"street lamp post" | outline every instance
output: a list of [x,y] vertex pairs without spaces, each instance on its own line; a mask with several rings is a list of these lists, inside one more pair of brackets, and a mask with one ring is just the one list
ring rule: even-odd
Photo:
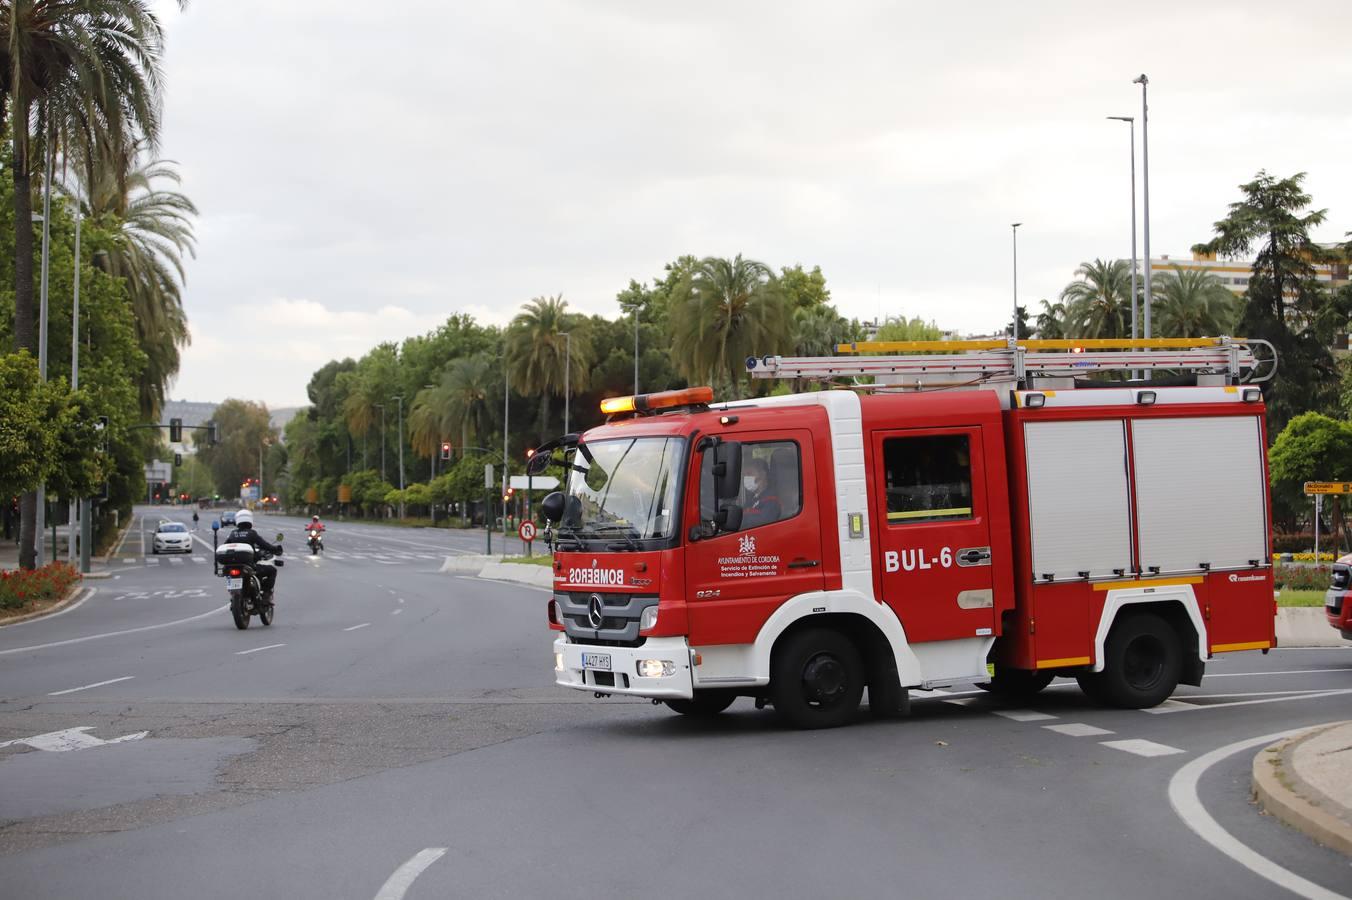
[[[1150,219],[1148,167],[1148,109],[1147,92],[1149,80],[1146,74],[1140,74],[1132,83],[1142,85],[1142,174],[1143,224],[1144,282],[1144,325],[1143,336],[1147,339],[1151,337],[1152,292],[1151,281]],[[1144,374],[1146,379],[1150,378],[1151,373],[1147,370]]]
[[1108,119],[1125,122],[1130,125],[1130,145],[1131,216],[1131,339],[1136,339],[1138,335],[1137,258],[1136,236],[1137,232],[1136,211],[1134,117],[1126,116],[1109,116]]
[[566,348],[565,363],[565,395],[564,434],[569,433],[570,415],[570,386],[571,364],[571,332],[564,332],[560,333],[565,339]]
[[[53,158],[53,145],[50,121],[49,123],[45,157],[45,170],[43,188],[42,236],[40,270],[39,345],[39,365],[41,380],[46,381],[48,368],[49,280],[51,193]],[[35,568],[43,566],[43,532],[45,528],[46,501],[45,484],[39,484],[36,489],[36,499],[34,516],[35,528],[34,548],[35,552]],[[55,536],[53,538],[52,558],[56,558]]]
[[639,317],[640,305],[636,303],[634,307],[634,393],[636,397],[639,393]]
[[[503,468],[501,492],[504,498],[502,503],[504,535],[504,553],[507,546],[507,518],[506,495],[509,481],[508,468],[509,453],[508,444],[509,418],[510,384],[509,368],[504,362],[504,417],[503,440]],[[485,526],[490,535],[492,531],[491,523],[486,521]],[[491,515],[491,506],[489,512]]]
[[[398,461],[399,469],[399,489],[402,493],[405,488],[404,455],[404,445],[402,429],[402,409],[403,395],[397,395],[391,398],[397,401],[398,407],[398,427],[397,436],[399,447]],[[403,520],[405,513],[405,502],[401,499],[399,511],[399,517]]]
[[385,406],[382,404],[373,404],[381,410],[381,478],[384,482],[386,477],[385,454]]
[[[75,235],[73,287],[71,389],[76,391],[79,387],[79,334],[80,316],[79,301],[82,216],[77,201],[75,215]],[[84,533],[88,523],[88,516],[85,508],[88,499],[71,499],[68,526],[68,559],[73,566],[77,561],[75,526],[80,523],[79,552],[80,572],[89,573],[89,535]]]
[[1016,343],[1019,338],[1019,311],[1017,289],[1017,228],[1021,226],[1021,222],[1011,223],[1013,247],[1013,312],[1012,337]]

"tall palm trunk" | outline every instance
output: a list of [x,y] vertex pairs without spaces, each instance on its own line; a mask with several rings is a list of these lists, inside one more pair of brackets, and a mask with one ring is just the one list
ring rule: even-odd
[[[17,134],[17,128],[27,129],[29,110],[27,102],[15,102],[13,120],[16,130],[13,171],[15,218],[15,348],[37,355],[38,345],[35,324],[33,269],[33,239],[31,177],[29,172],[26,134]],[[36,564],[36,526],[37,492],[29,492],[22,495],[20,502],[19,561],[21,568],[32,569]]]
[[549,406],[549,391],[546,389],[540,393],[540,415],[539,434],[541,440],[547,440],[549,435],[548,428]]

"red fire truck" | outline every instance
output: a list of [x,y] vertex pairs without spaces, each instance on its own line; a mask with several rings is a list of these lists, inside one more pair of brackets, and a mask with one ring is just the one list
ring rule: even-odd
[[[1274,647],[1274,604],[1263,406],[1254,341],[1220,339],[1117,342],[1112,350],[1058,342],[849,345],[851,351],[907,354],[747,360],[752,377],[819,379],[837,388],[716,404],[708,387],[609,399],[605,425],[553,442],[533,457],[534,472],[562,464],[567,482],[541,504],[555,554],[550,618],[557,684],[596,693],[645,696],[687,715],[716,715],[739,696],[755,697],[797,727],[831,727],[853,718],[866,688],[872,714],[904,712],[911,689],[929,690],[969,681],[1006,694],[1035,693],[1056,677],[1073,677],[1094,700],[1128,709],[1159,705],[1181,683],[1197,685],[1212,654]],[[1134,372],[1135,379],[1094,385],[1083,375]]]

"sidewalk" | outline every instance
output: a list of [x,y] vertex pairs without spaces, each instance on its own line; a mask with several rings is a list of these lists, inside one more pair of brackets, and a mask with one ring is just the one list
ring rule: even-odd
[[1266,748],[1255,757],[1252,773],[1254,795],[1260,807],[1325,846],[1352,856],[1352,721],[1320,726]]
[[[0,538],[0,570],[13,570],[19,568],[19,547],[15,540],[6,541]],[[62,562],[68,562],[68,543],[67,526],[59,524],[56,528],[58,552],[55,559]],[[86,578],[100,578],[108,576],[107,561],[104,557],[95,556],[91,558],[91,572],[85,575]],[[52,562],[52,530],[49,526],[45,533],[42,549],[45,562]],[[78,557],[74,562],[78,569]]]

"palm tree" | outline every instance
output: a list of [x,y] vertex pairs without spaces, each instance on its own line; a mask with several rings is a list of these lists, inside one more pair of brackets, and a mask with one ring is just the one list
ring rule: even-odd
[[440,387],[445,402],[442,418],[443,433],[449,434],[458,425],[462,449],[470,446],[472,440],[477,441],[488,432],[495,405],[492,399],[497,380],[494,358],[482,354],[455,360],[443,375]]
[[151,419],[158,418],[168,383],[179,367],[179,351],[190,339],[182,303],[182,288],[184,281],[183,252],[196,256],[192,217],[198,213],[192,202],[180,191],[158,187],[161,182],[181,183],[173,161],[152,159],[140,164],[135,153],[117,158],[93,161],[67,191],[77,196],[83,215],[104,223],[116,238],[111,252],[95,255],[94,265],[126,282],[135,318],[138,341],[149,362],[140,385],[142,413]]
[[1036,332],[1039,339],[1062,339],[1066,337],[1065,324],[1066,326],[1067,311],[1064,303],[1058,302],[1053,304],[1044,299],[1041,301],[1042,311],[1038,313],[1036,320]]
[[[15,213],[15,348],[38,352],[34,310],[31,144],[36,136],[44,159],[52,159],[60,149],[67,157],[92,156],[96,147],[130,147],[139,137],[154,143],[158,135],[161,88],[160,59],[163,42],[161,26],[145,0],[9,0],[0,6],[0,132],[8,114],[14,137],[13,177]],[[23,568],[35,567],[36,492],[29,492],[21,498],[20,563]]]
[[[567,302],[560,295],[552,297],[537,297],[528,302],[508,326],[506,337],[506,352],[513,388],[523,394],[531,394],[540,398],[540,435],[548,434],[549,396],[563,396],[566,380],[570,391],[583,390],[587,387],[592,360],[590,346],[582,329],[582,319],[567,313]],[[571,371],[565,380],[565,368],[567,359],[571,359]],[[571,341],[564,333],[571,334]]]
[[788,346],[792,337],[792,322],[772,271],[764,263],[745,259],[739,254],[733,259],[707,257],[698,262],[673,299],[671,315],[674,360],[681,371],[693,383],[714,381],[726,376],[733,392],[737,391],[745,371],[745,358],[781,352]]
[[1122,337],[1128,332],[1130,320],[1130,277],[1126,261],[1107,261],[1096,259],[1091,263],[1082,263],[1075,273],[1076,278],[1062,290],[1060,297],[1066,308],[1066,331],[1068,337],[1097,339]]
[[1233,327],[1237,303],[1234,295],[1211,273],[1204,270],[1188,270],[1171,264],[1172,272],[1159,277],[1153,312],[1161,337],[1196,337],[1213,336],[1228,332]]
[[834,307],[824,304],[795,309],[793,313],[793,353],[803,356],[826,356],[835,355],[837,346],[853,339],[852,323],[840,315]]

